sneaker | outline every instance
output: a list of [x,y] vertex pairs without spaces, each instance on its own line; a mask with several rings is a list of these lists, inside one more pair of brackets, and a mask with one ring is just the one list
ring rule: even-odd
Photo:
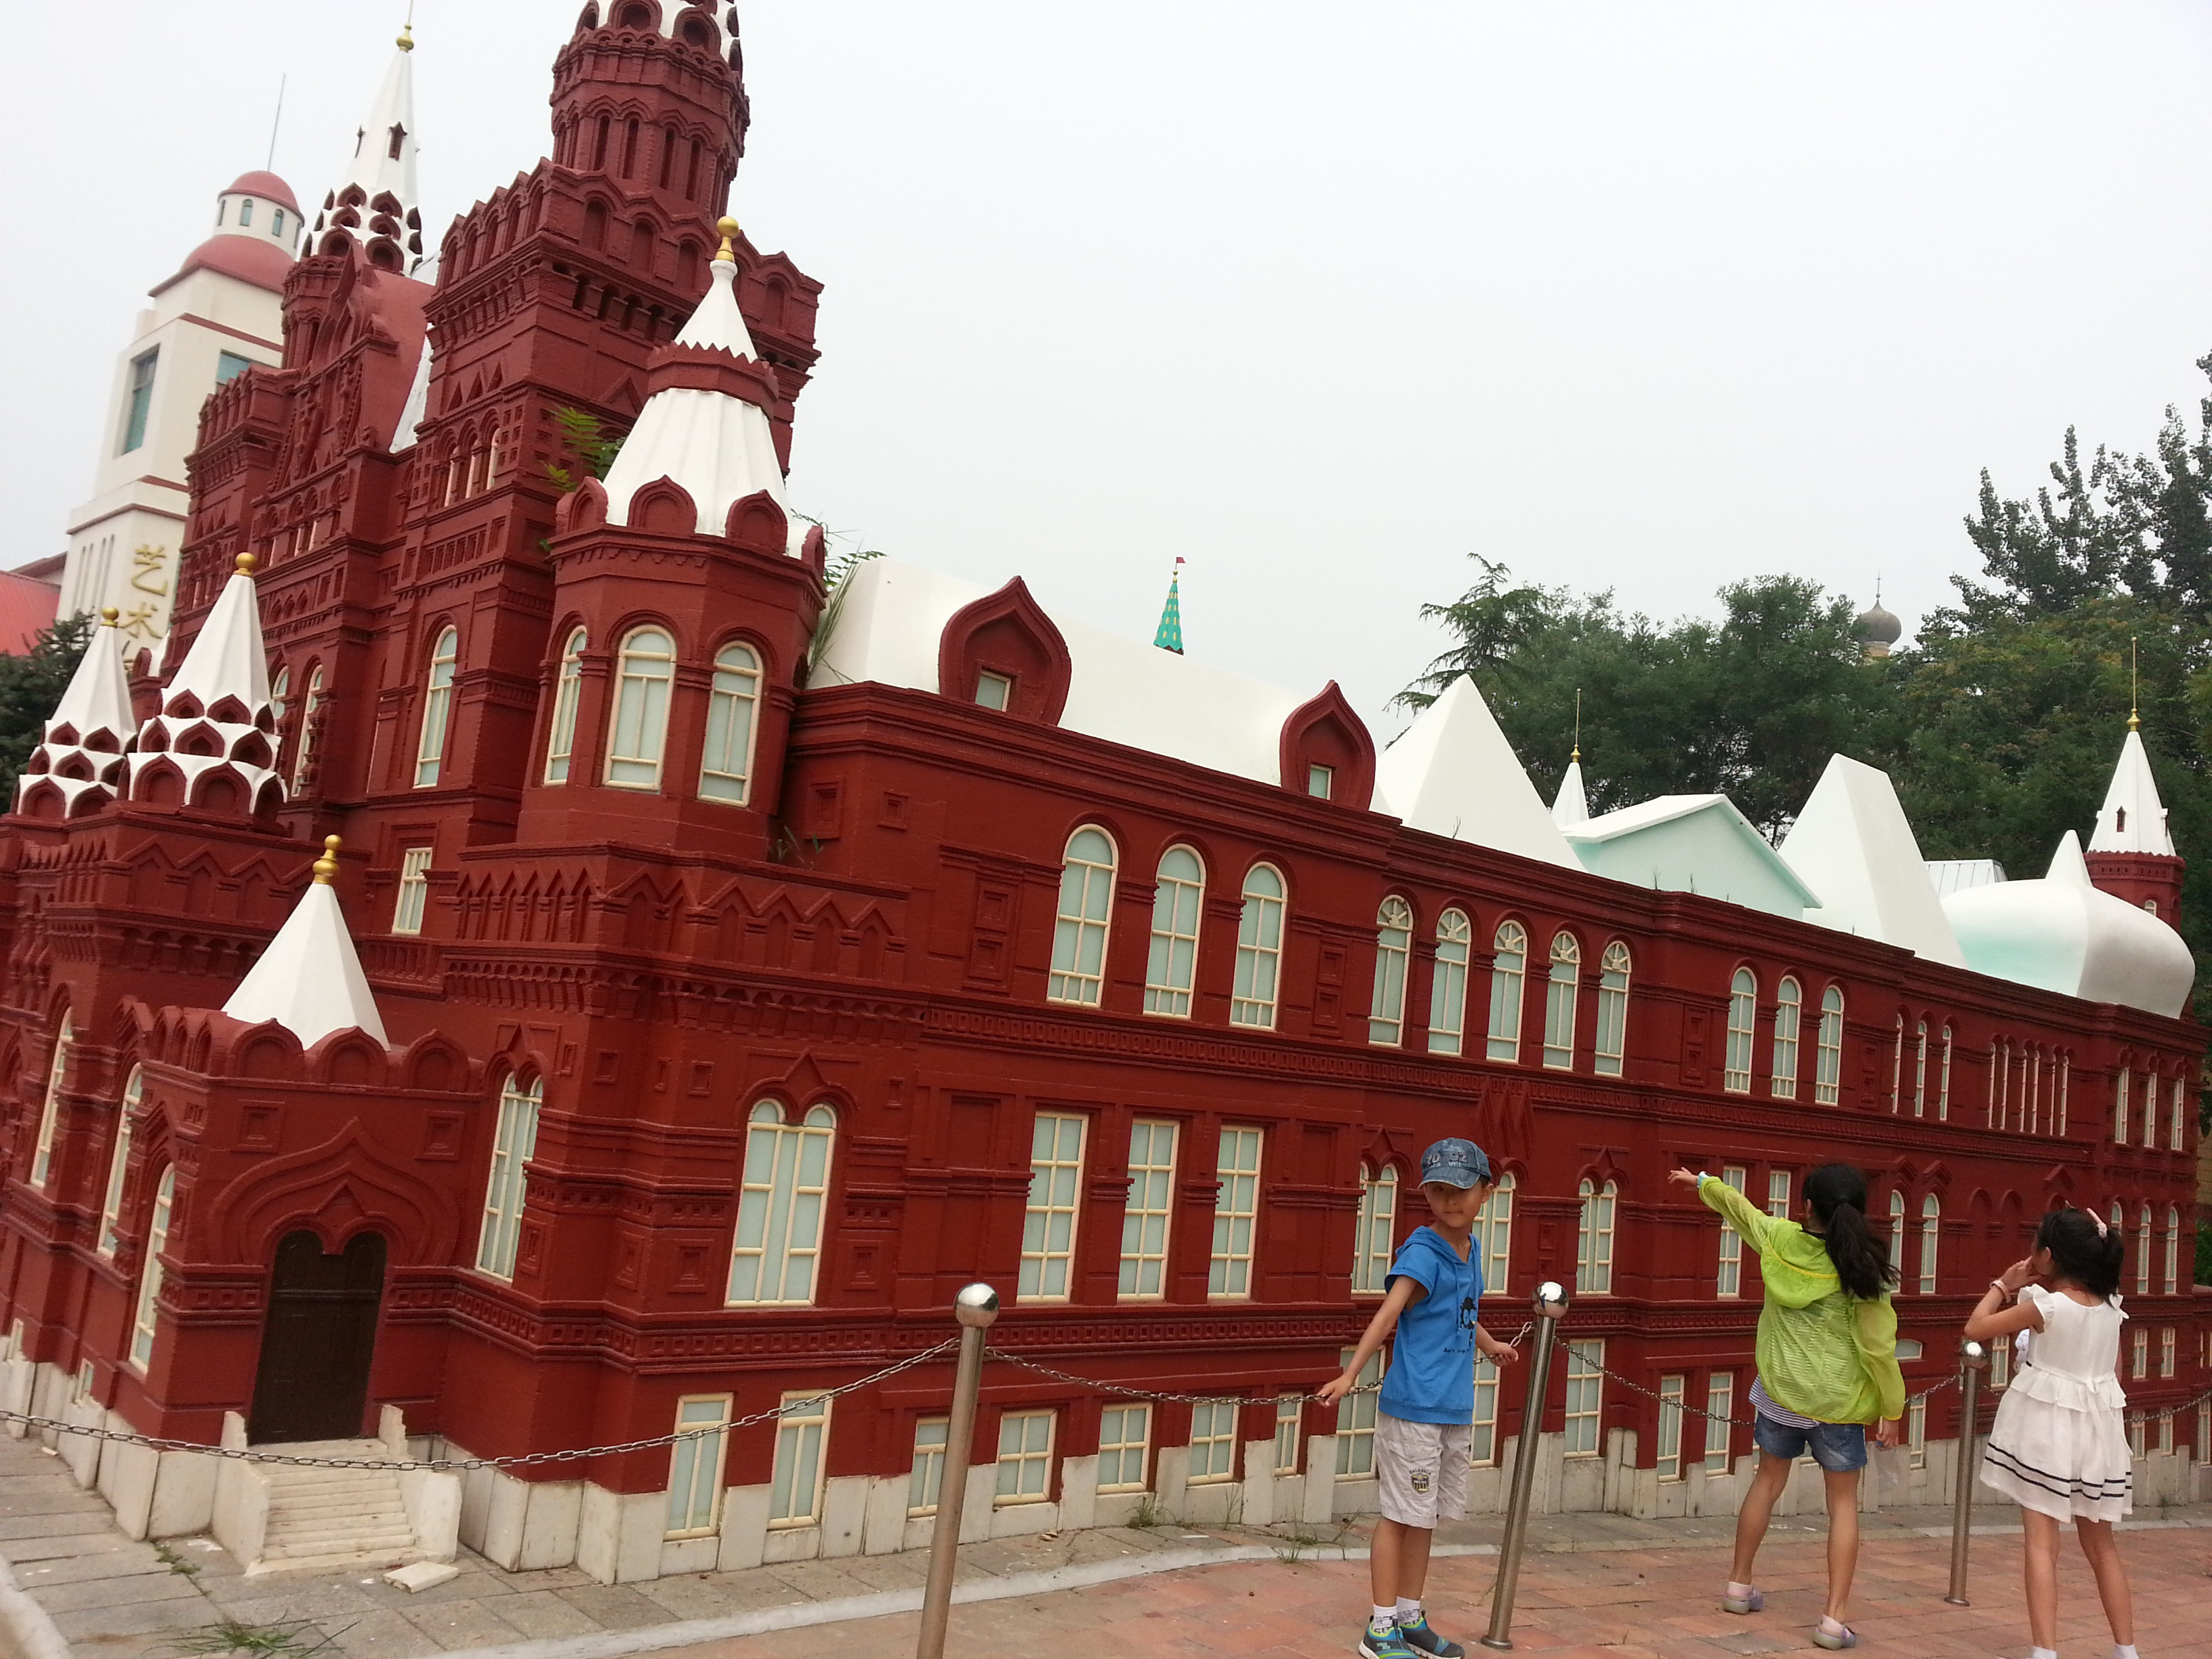
[[1364,1626],[1355,1652],[1364,1659],[1419,1659],[1419,1653],[1406,1642],[1401,1626],[1395,1621],[1386,1628],[1379,1630],[1371,1624]]
[[1411,1623],[1401,1618],[1399,1628],[1401,1638],[1405,1644],[1418,1654],[1431,1656],[1433,1659],[1465,1659],[1465,1650],[1459,1644],[1441,1637],[1428,1625],[1425,1611],[1416,1614]]

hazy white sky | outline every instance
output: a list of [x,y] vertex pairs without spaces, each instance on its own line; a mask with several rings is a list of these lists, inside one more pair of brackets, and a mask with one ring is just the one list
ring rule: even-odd
[[[753,238],[824,281],[821,369],[799,406],[794,502],[892,554],[995,584],[1018,571],[1050,607],[1148,637],[1177,554],[1190,652],[1301,689],[1335,678],[1388,735],[1382,704],[1443,642],[1415,610],[1466,585],[1468,550],[1663,615],[1711,609],[1720,582],[1778,569],[1805,573],[1864,602],[1876,576],[1909,624],[1972,559],[1960,526],[1984,465],[2012,494],[2032,489],[2069,422],[2089,441],[2143,447],[2169,401],[2193,407],[2212,333],[2212,148],[2204,144],[2212,8],[2181,1],[1518,4],[1276,0],[744,0],[754,134],[732,204]],[[331,183],[380,75],[406,0],[243,0],[34,6],[15,3],[1,80],[16,151],[0,182],[11,395],[0,408],[1,564],[58,551],[66,514],[88,490],[111,367],[143,296],[208,230],[216,190],[265,158],[279,75],[290,80],[275,165],[306,202]],[[418,0],[416,66],[426,225],[436,228],[544,153],[550,66],[581,0]]]

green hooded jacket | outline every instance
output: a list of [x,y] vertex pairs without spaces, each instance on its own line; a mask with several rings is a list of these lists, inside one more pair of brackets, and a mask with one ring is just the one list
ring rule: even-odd
[[1905,1389],[1895,1356],[1896,1318],[1887,1291],[1872,1299],[1856,1298],[1844,1291],[1822,1239],[1795,1221],[1770,1216],[1717,1176],[1703,1176],[1697,1185],[1699,1200],[1720,1214],[1759,1255],[1765,1296],[1757,1329],[1755,1363],[1768,1395],[1778,1406],[1820,1423],[1868,1424],[1899,1418],[1905,1409]]

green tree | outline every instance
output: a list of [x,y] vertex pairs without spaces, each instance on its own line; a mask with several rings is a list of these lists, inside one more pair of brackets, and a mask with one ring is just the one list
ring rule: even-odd
[[40,631],[29,651],[19,654],[0,653],[0,790],[6,792],[0,810],[12,809],[16,780],[43,735],[43,728],[65,690],[94,629],[94,617],[82,615],[58,621]]

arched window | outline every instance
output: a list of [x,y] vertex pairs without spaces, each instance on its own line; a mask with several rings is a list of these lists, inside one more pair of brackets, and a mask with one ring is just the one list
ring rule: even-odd
[[478,1270],[504,1280],[513,1279],[525,1189],[524,1166],[533,1155],[543,1097],[543,1079],[535,1078],[526,1087],[510,1075],[501,1092],[495,1145],[489,1171],[477,1263]]
[[435,787],[439,783],[447,732],[458,655],[458,633],[449,626],[438,634],[431,654],[420,727],[414,787]]
[[1377,1045],[1397,1045],[1402,1041],[1407,973],[1411,948],[1412,910],[1404,899],[1395,895],[1385,898],[1377,913],[1377,942],[1370,1013],[1370,1041]]
[[1917,1022],[1913,1086],[1914,1115],[1917,1118],[1925,1115],[1929,1047],[1928,1025],[1925,1019]]
[[2136,1249],[2136,1294],[2148,1295],[2152,1285],[2153,1238],[2152,1207],[2147,1202],[2140,1206]]
[[580,626],[570,632],[564,642],[556,673],[544,778],[547,784],[562,784],[568,780],[580,696],[581,656],[587,645],[587,631]]
[[1611,1180],[1598,1188],[1587,1177],[1579,1182],[1580,1208],[1577,1278],[1577,1294],[1611,1294],[1616,1187]]
[[2185,1150],[2185,1114],[2186,1091],[2183,1077],[2178,1074],[2171,1080],[2171,1109],[2169,1150],[2177,1152]]
[[1066,848],[1048,994],[1049,1000],[1095,1006],[1100,1002],[1116,863],[1115,845],[1103,831],[1091,825],[1076,830]]
[[143,1079],[142,1069],[135,1066],[128,1076],[118,1112],[116,1133],[111,1154],[96,1248],[99,1255],[112,1258],[118,1245],[123,1190],[134,1129],[134,1119],[143,1100]]
[[1919,1287],[1921,1294],[1932,1295],[1936,1292],[1937,1284],[1941,1216],[1940,1200],[1935,1194],[1929,1193],[1923,1197],[1922,1206]]
[[1286,890],[1281,873],[1268,864],[1252,866],[1244,883],[1232,991],[1231,1023],[1271,1030],[1275,1024]]
[[809,1305],[814,1296],[836,1123],[835,1112],[825,1103],[813,1107],[800,1124],[788,1124],[780,1103],[764,1099],[750,1113],[726,1303],[731,1305]]
[[1839,1103],[1844,1000],[1840,988],[1831,985],[1823,994],[1817,1038],[1814,1098],[1817,1103],[1833,1104]]
[[272,238],[281,239],[284,234],[286,227],[286,215],[284,210],[281,208],[274,210],[271,229]]
[[150,1363],[155,1342],[158,1299],[166,1271],[161,1258],[166,1248],[174,1195],[174,1164],[164,1165],[157,1186],[135,1307],[130,1354],[131,1364],[143,1373]]
[[52,1172],[53,1152],[60,1112],[60,1091],[75,1035],[72,1013],[65,1011],[62,1016],[52,1055],[30,1176],[30,1185],[46,1187]]
[[1905,1034],[1903,1013],[1899,1012],[1894,1018],[1893,1066],[1888,1093],[1893,1115],[1901,1113],[1902,1066],[1905,1050]]
[[1733,975],[1729,1007],[1723,1085],[1726,1092],[1749,1093],[1757,1003],[1757,979],[1750,969],[1741,966]]
[[249,228],[252,222],[254,203],[252,198],[242,199],[239,223],[241,228]]
[[1463,1052],[1466,994],[1472,936],[1471,921],[1462,910],[1452,908],[1445,910],[1438,919],[1429,1021],[1428,1047],[1431,1053],[1458,1054]]
[[[1951,1084],[1954,1041],[1953,1030],[1947,1024],[1942,1028],[1937,1098],[1937,1117],[1940,1121],[1948,1121]],[[2064,1133],[2065,1079],[2062,1070],[2060,1097],[2060,1133]]]
[[2154,1071],[2146,1070],[2142,1078],[2142,1116],[2141,1145],[2146,1149],[2155,1149],[2158,1144],[2159,1079]]
[[1480,1251],[1484,1295],[1502,1295],[1507,1291],[1516,1176],[1509,1172],[1499,1178],[1479,1214],[1474,1229],[1476,1250]]
[[1486,1057],[1494,1061],[1515,1062],[1518,1060],[1528,938],[1522,925],[1510,920],[1501,922],[1494,935]]
[[1905,1243],[1906,1219],[1906,1200],[1901,1188],[1893,1188],[1889,1195],[1888,1206],[1890,1223],[1889,1256],[1890,1263],[1902,1276],[1905,1264]]
[[1597,1001],[1594,1069],[1597,1075],[1620,1076],[1624,1068],[1632,961],[1629,948],[1623,940],[1610,941],[1601,957]]
[[1549,1069],[1571,1069],[1574,1060],[1577,1016],[1578,1006],[1580,953],[1578,943],[1572,935],[1564,931],[1555,935],[1551,945],[1549,975],[1547,988],[1543,1065]]
[[1398,1175],[1394,1165],[1386,1164],[1376,1173],[1363,1164],[1361,1199],[1357,1224],[1352,1290],[1357,1294],[1383,1295],[1392,1259],[1397,1211]]
[[758,657],[750,647],[738,641],[725,645],[716,654],[709,701],[699,792],[702,798],[743,805],[748,801],[761,674]]
[[1148,957],[1145,1007],[1146,1013],[1187,1018],[1192,1012],[1195,960],[1204,891],[1205,868],[1198,854],[1190,847],[1170,847],[1158,865]]
[[2178,1206],[2169,1206],[2166,1219],[2162,1281],[2165,1294],[2172,1295],[2179,1292],[2179,1249],[2181,1230],[2180,1218]]
[[1775,1099],[1796,1097],[1799,1070],[1802,994],[1798,981],[1793,976],[1784,976],[1778,984],[1771,1091]]
[[605,781],[613,787],[656,791],[660,783],[675,663],[674,643],[668,633],[654,625],[635,629],[623,639],[618,651],[614,704],[610,722]]
[[2115,1145],[2126,1145],[2130,1119],[2130,1088],[2131,1071],[2124,1064],[2116,1073],[2114,1102],[2113,1139]]
[[278,669],[271,684],[270,702],[273,730],[280,744],[283,735],[283,723],[288,707],[290,681],[289,666]]
[[305,788],[310,775],[319,734],[320,716],[325,700],[325,670],[319,665],[310,673],[297,731],[290,787],[291,793],[296,794]]

